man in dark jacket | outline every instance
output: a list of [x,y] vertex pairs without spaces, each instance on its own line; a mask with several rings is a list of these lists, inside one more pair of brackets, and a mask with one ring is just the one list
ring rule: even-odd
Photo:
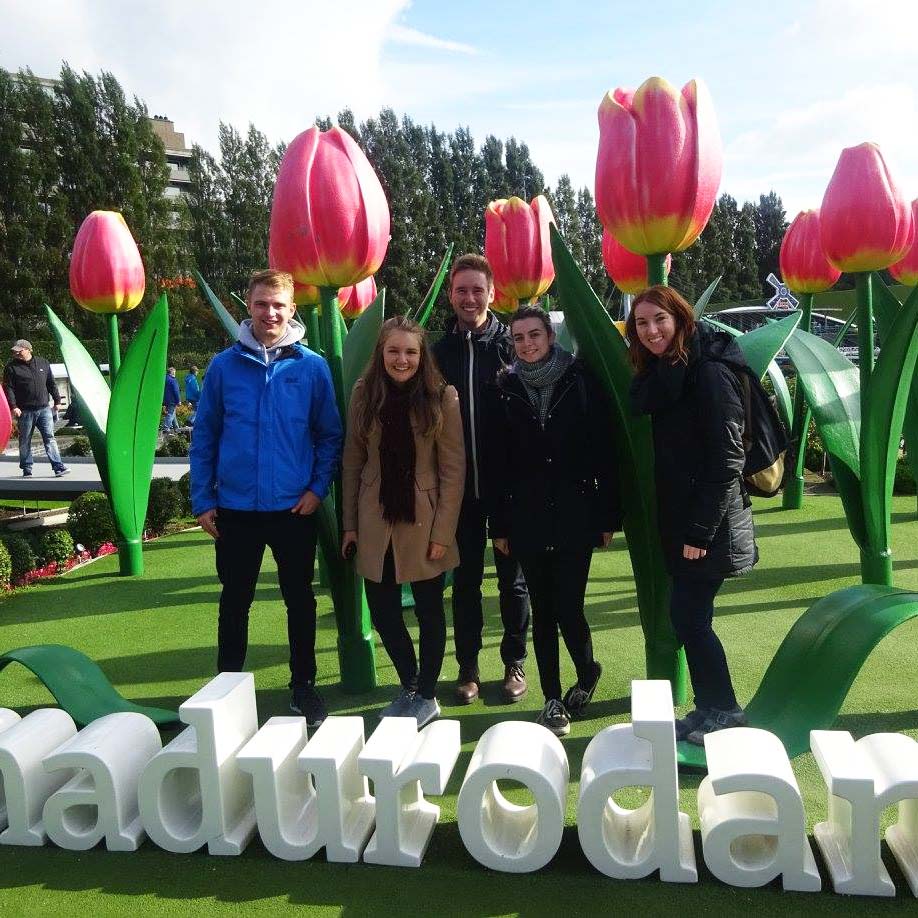
[[311,584],[318,531],[314,513],[328,492],[341,455],[342,428],[327,362],[299,343],[306,331],[295,319],[292,276],[278,271],[259,271],[252,276],[246,301],[251,318],[241,322],[238,341],[213,359],[204,380],[190,453],[192,510],[202,528],[216,540],[216,568],[222,587],[219,606],[217,670],[241,671],[247,652],[249,614],[265,549],[270,546],[277,565],[280,588],[286,606],[293,710],[303,715],[310,726],[317,726],[327,716],[324,704],[316,689],[316,601]]
[[54,434],[54,418],[49,403],[49,396],[53,403],[55,412],[60,405],[61,399],[48,361],[33,354],[31,342],[19,338],[12,347],[13,359],[5,366],[3,383],[4,389],[13,417],[17,420],[19,441],[20,466],[23,477],[31,477],[33,462],[31,439],[34,429],[38,428],[49,461],[57,478],[67,474],[71,471],[62,462]]
[[166,412],[161,426],[164,431],[180,430],[176,417],[176,410],[181,400],[175,367],[169,367],[165,379],[163,402]]
[[[466,485],[456,534],[461,564],[453,573],[453,625],[459,674],[455,697],[459,703],[471,703],[478,697],[480,686],[478,655],[482,645],[483,616],[481,591],[487,531],[487,513],[482,497],[481,468],[484,390],[494,382],[501,367],[513,361],[513,348],[509,333],[488,308],[494,299],[493,275],[488,261],[480,255],[467,254],[456,259],[451,269],[449,297],[455,316],[432,351],[445,378],[459,392],[466,451]],[[495,561],[504,634],[501,643],[501,656],[505,666],[503,693],[508,704],[521,700],[527,689],[523,666],[530,615],[529,595],[518,561],[495,551]]]

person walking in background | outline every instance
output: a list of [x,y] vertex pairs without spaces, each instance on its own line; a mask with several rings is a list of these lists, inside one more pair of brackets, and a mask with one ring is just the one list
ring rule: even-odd
[[161,426],[162,430],[167,432],[180,429],[176,417],[176,410],[181,400],[175,367],[169,367],[166,374],[163,401],[165,412]]
[[[608,401],[586,364],[558,346],[546,311],[527,305],[510,317],[510,328],[516,359],[489,390],[486,405],[487,460],[485,478],[490,530],[496,550],[505,556],[512,552],[522,565],[532,603],[532,638],[545,703],[537,721],[559,737],[569,733],[571,717],[582,715],[598,684],[603,668],[594,657],[590,629],[584,613],[584,602],[593,548],[608,545],[623,521]],[[562,695],[559,660],[559,629],[575,667],[577,682]]]
[[[449,298],[454,315],[432,352],[446,381],[456,389],[460,399],[466,454],[466,484],[457,530],[460,564],[453,574],[452,603],[455,649],[459,672],[454,696],[461,705],[471,703],[480,695],[479,653],[482,646],[483,617],[482,588],[488,524],[481,489],[483,466],[482,406],[486,387],[492,384],[502,366],[513,361],[513,350],[508,330],[488,308],[494,299],[493,275],[488,261],[479,254],[464,254],[453,262],[449,282]],[[503,696],[506,703],[518,702],[527,692],[524,665],[530,614],[529,597],[521,568],[514,556],[494,552],[503,634],[499,648],[504,667]]]
[[[342,552],[347,558],[356,545],[356,568],[363,577],[372,621],[397,672],[402,689],[394,701],[381,710],[380,715],[415,717],[419,728],[440,715],[436,689],[445,651],[446,625],[443,601],[444,573],[459,563],[456,531],[465,480],[465,453],[458,395],[454,387],[445,384],[429,353],[423,328],[405,317],[393,317],[383,324],[369,368],[353,389],[342,464],[343,528]],[[411,583],[419,627],[419,655],[415,650],[403,617],[400,584]]]
[[34,429],[38,429],[47,456],[56,477],[67,475],[70,470],[62,461],[54,433],[54,415],[48,401],[53,402],[54,412],[60,407],[61,400],[49,362],[33,353],[31,342],[25,339],[18,339],[11,348],[13,357],[5,366],[3,380],[5,394],[18,428],[20,467],[24,478],[32,477],[33,471],[32,437]]
[[198,368],[192,365],[184,379],[184,388],[185,400],[189,402],[191,410],[188,420],[190,424],[194,424],[194,419],[196,415],[198,403],[200,398],[200,385],[197,378]]
[[745,411],[741,383],[727,362],[746,365],[744,355],[731,336],[696,322],[690,305],[671,287],[654,286],[635,297],[626,327],[631,359],[636,371],[630,395],[635,413],[650,415],[653,429],[657,506],[665,561],[672,580],[670,611],[674,631],[685,651],[694,694],[695,710],[675,722],[677,739],[703,746],[706,733],[748,723],[743,710],[737,703],[723,647],[713,628],[713,601],[725,578],[746,574],[758,560],[750,502],[743,483]]
[[293,710],[303,715],[310,726],[317,726],[327,716],[324,703],[316,688],[316,604],[312,583],[317,537],[316,511],[327,494],[340,457],[342,430],[327,362],[299,343],[306,330],[294,320],[293,278],[285,272],[259,271],[251,276],[246,300],[250,318],[241,323],[238,342],[215,357],[205,375],[190,453],[192,510],[203,530],[215,539],[216,565],[222,588],[219,605],[217,670],[241,672],[247,655],[249,615],[266,546],[271,548],[286,609]]

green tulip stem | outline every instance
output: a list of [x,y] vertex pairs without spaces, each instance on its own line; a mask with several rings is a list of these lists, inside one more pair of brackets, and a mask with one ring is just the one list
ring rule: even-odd
[[648,255],[646,257],[648,267],[648,285],[666,285],[668,282],[666,266],[666,258],[668,253]]
[[[803,389],[798,378],[794,396],[791,442],[797,446],[793,474],[785,483],[782,498],[782,509],[801,509],[803,502],[804,480],[803,473],[806,453],[807,439],[811,415],[804,398]],[[800,294],[800,308],[803,315],[797,329],[809,332],[811,328],[813,293]]]
[[316,353],[322,353],[321,340],[321,335],[319,321],[318,310],[315,305],[309,306],[304,307],[306,318],[306,330],[308,347]]
[[107,343],[109,363],[109,382],[113,387],[121,362],[119,332],[118,328],[117,313],[109,313],[105,316],[107,339]]
[[856,286],[859,368],[861,411],[861,418],[866,417],[866,396],[874,364],[873,299],[872,272],[858,272],[856,276]]
[[[338,630],[337,644],[342,687],[346,692],[359,693],[371,690],[376,684],[373,638],[370,629],[369,613],[364,594],[362,578],[357,574],[354,561],[341,559],[340,552],[342,525],[342,491],[340,471],[336,476],[331,492],[336,524],[334,528],[336,536],[324,558],[330,568],[333,563],[340,570],[342,587],[338,594],[335,611]],[[321,315],[320,324],[324,355],[330,370],[336,401],[343,427],[347,417],[347,403],[345,398],[343,372],[343,338],[337,317],[338,307],[338,287],[320,286]]]

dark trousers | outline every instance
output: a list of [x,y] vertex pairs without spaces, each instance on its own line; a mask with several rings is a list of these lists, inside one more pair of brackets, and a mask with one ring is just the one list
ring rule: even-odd
[[217,573],[223,587],[219,603],[217,671],[237,672],[243,669],[247,650],[249,614],[266,545],[270,547],[277,565],[280,589],[286,606],[291,678],[291,685],[303,685],[314,682],[317,670],[315,652],[316,626],[316,602],[312,587],[317,535],[315,518],[285,511],[271,512],[229,510],[220,508],[216,513],[219,538],[215,540]]
[[420,669],[411,637],[405,624],[401,601],[401,587],[395,580],[394,557],[390,546],[385,556],[381,583],[365,579],[364,584],[372,622],[395,668],[403,688],[418,691],[423,698],[434,699],[445,652],[446,640],[446,625],[443,599],[444,575],[411,583],[419,629]]
[[712,626],[714,598],[723,583],[723,579],[703,580],[675,577],[672,581],[670,616],[678,640],[684,647],[694,694],[695,708],[713,708],[728,710],[737,704],[723,647]]
[[546,701],[562,697],[560,677],[558,633],[559,629],[575,667],[578,682],[583,686],[590,686],[594,677],[594,660],[590,630],[584,612],[584,599],[593,549],[586,548],[578,551],[547,551],[520,559],[532,602],[532,637],[542,691]]
[[[456,535],[460,564],[453,572],[452,608],[456,657],[460,669],[477,667],[478,656],[482,646],[483,615],[481,590],[484,571],[484,560],[486,544],[487,516],[479,500],[468,498],[463,501],[458,522]],[[504,631],[500,647],[501,658],[504,664],[521,663],[526,655],[526,642],[530,616],[529,592],[520,565],[516,559],[496,551],[494,555],[498,584],[500,612]]]

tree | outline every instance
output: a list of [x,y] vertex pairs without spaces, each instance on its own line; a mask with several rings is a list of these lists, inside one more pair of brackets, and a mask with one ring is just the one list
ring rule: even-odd
[[749,202],[745,202],[740,210],[734,233],[734,245],[736,264],[735,279],[738,299],[756,299],[761,297],[762,290],[758,275],[757,253],[755,229],[755,220],[756,206]]
[[771,288],[766,279],[770,272],[780,277],[779,256],[780,248],[787,225],[784,208],[780,197],[772,190],[766,195],[760,195],[759,202],[754,212],[757,270],[761,294],[769,294]]

